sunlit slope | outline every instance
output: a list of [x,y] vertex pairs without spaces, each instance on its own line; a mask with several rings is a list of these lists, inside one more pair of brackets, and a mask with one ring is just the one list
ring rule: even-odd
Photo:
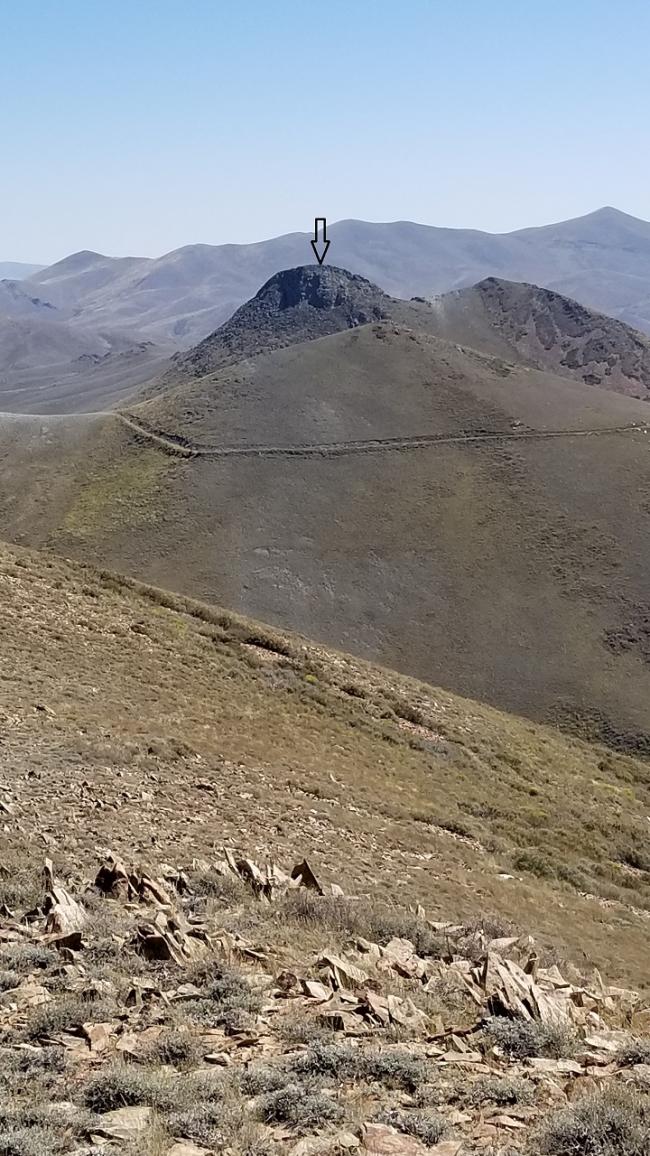
[[0,706],[0,769],[10,814],[5,825],[5,853],[14,861],[43,843],[55,859],[74,860],[81,871],[96,869],[97,847],[109,847],[130,861],[153,855],[165,862],[212,858],[225,843],[283,863],[307,855],[315,870],[336,876],[347,893],[425,902],[430,918],[505,917],[551,941],[556,956],[600,963],[613,976],[644,982],[649,894],[646,872],[630,865],[647,857],[648,764],[611,753],[256,623],[48,556],[0,545],[0,627],[3,691]]
[[[70,443],[54,423],[21,450],[13,425],[0,434],[1,531],[183,591],[236,608],[505,708],[579,727],[627,750],[650,751],[650,670],[648,650],[648,520],[650,516],[650,464],[645,403],[503,363],[383,322],[266,355],[130,411],[140,421],[209,450],[199,452],[152,437],[111,417],[88,425],[90,441]],[[223,446],[239,446],[239,456],[222,456]],[[277,447],[277,452],[259,452],[250,446]]]
[[157,396],[127,410],[156,429],[182,435],[198,445],[263,444],[294,444],[482,431],[510,432],[514,421],[536,430],[589,429],[647,422],[650,412],[643,401],[611,394],[554,374],[535,371],[437,338],[419,330],[382,321],[248,359],[197,380],[182,379]]

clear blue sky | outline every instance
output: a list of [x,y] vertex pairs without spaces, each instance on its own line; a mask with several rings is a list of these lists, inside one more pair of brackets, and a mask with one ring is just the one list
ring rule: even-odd
[[0,0],[1,155],[0,259],[51,261],[81,248],[152,256],[189,242],[246,242],[309,226],[315,215],[386,220],[403,219],[500,231],[575,216],[607,204],[650,218],[650,84],[649,77],[650,4],[643,0],[320,0]]

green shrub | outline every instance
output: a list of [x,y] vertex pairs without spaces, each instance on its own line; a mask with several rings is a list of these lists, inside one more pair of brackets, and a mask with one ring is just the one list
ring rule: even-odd
[[618,1051],[616,1057],[617,1063],[621,1066],[633,1066],[637,1064],[650,1064],[650,1040],[642,1039],[637,1039],[623,1045]]
[[57,1081],[66,1069],[65,1050],[61,1047],[53,1046],[27,1050],[3,1049],[0,1053],[0,1087],[16,1093],[32,1081],[37,1081],[40,1087],[47,1088]]
[[341,1120],[344,1114],[341,1105],[330,1097],[322,1093],[309,1091],[299,1084],[289,1084],[283,1088],[269,1093],[262,1097],[259,1107],[263,1122],[289,1125],[299,1132],[310,1132],[327,1124]]
[[638,840],[620,849],[618,855],[620,862],[627,866],[639,871],[650,872],[650,848],[645,840],[642,846]]
[[501,1106],[520,1104],[530,1104],[534,1097],[534,1089],[530,1082],[523,1079],[511,1077],[481,1077],[468,1087],[462,1096],[463,1103],[468,1106],[478,1106],[485,1103],[491,1103]]
[[412,1092],[428,1079],[429,1067],[424,1060],[405,1049],[398,1049],[391,1051],[367,1051],[344,1044],[325,1044],[313,1045],[307,1053],[293,1063],[292,1070],[298,1074],[316,1077],[331,1077],[340,1082],[364,1081],[381,1083],[388,1087],[400,1088]]
[[387,1087],[402,1089],[409,1092],[415,1092],[421,1084],[428,1081],[430,1070],[426,1061],[406,1050],[368,1053],[363,1055],[359,1068],[359,1074],[362,1079],[379,1082]]
[[415,1137],[427,1146],[433,1146],[447,1135],[447,1126],[445,1121],[438,1113],[431,1111],[403,1111],[392,1109],[379,1114],[378,1119],[382,1122],[388,1124],[404,1133]]
[[170,1111],[178,1107],[179,1082],[170,1080],[168,1075],[131,1065],[116,1063],[99,1070],[86,1085],[83,1092],[84,1103],[90,1110],[99,1114],[125,1107],[144,1105],[163,1111]]
[[203,988],[205,993],[202,997],[184,1002],[184,1010],[190,1020],[211,1027],[224,1027],[231,1032],[245,1030],[251,1026],[252,1016],[260,1010],[262,1003],[260,995],[252,989],[245,977],[235,970],[210,961],[200,963],[193,969],[188,978],[196,985]]
[[541,1057],[563,1058],[572,1055],[575,1049],[575,1036],[563,1025],[542,1024],[537,1021],[527,1021],[523,1019],[497,1016],[491,1018],[486,1025],[486,1033],[489,1040],[512,1058]]
[[56,951],[50,948],[35,944],[15,942],[5,944],[0,951],[0,966],[18,976],[16,984],[20,982],[21,978],[39,970],[43,970],[60,962],[60,958]]
[[222,1144],[223,1109],[219,1103],[199,1103],[176,1111],[171,1111],[165,1118],[166,1128],[170,1135],[181,1137],[198,1145],[205,1145],[219,1150],[218,1146]]
[[86,999],[80,996],[68,995],[37,1007],[31,1014],[25,1027],[25,1035],[31,1039],[38,1039],[62,1032],[76,1029],[87,1021],[100,1022],[110,1020],[115,1012],[114,1004],[109,1002]]
[[419,955],[440,958],[446,951],[446,942],[444,937],[434,931],[425,922],[406,910],[388,905],[318,895],[307,891],[299,891],[288,895],[282,906],[282,914],[290,921],[326,928],[340,935],[359,936],[378,943],[383,946],[396,937],[410,939]]
[[190,1033],[174,1030],[170,1030],[162,1033],[158,1039],[151,1042],[140,1055],[142,1062],[149,1064],[158,1064],[176,1066],[190,1065],[199,1061],[201,1057],[201,1049],[197,1040]]
[[513,861],[513,866],[515,870],[525,871],[535,875],[541,878],[555,878],[556,874],[556,868],[546,856],[536,848],[529,848],[521,851],[514,856]]
[[248,1068],[241,1078],[241,1089],[245,1095],[254,1096],[278,1091],[287,1085],[287,1070],[277,1065],[256,1064]]
[[0,1156],[53,1156],[63,1150],[62,1143],[51,1130],[38,1127],[15,1127],[11,1126],[0,1134]]

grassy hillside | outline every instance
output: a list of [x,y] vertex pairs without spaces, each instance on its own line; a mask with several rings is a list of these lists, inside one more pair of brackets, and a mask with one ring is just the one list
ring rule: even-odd
[[534,430],[590,429],[648,422],[649,408],[642,401],[607,393],[554,374],[539,372],[441,339],[417,329],[383,321],[251,358],[195,381],[183,379],[160,395],[127,410],[152,426],[186,437],[198,444],[299,445],[305,443],[491,430],[510,433],[514,421]]
[[90,870],[98,846],[155,865],[208,857],[223,843],[283,862],[306,855],[319,875],[340,882],[347,893],[424,903],[432,918],[468,918],[490,914],[534,929],[564,957],[606,965],[610,976],[646,982],[645,946],[650,895],[650,843],[647,831],[650,777],[647,764],[579,741],[216,609],[19,548],[3,547],[0,554],[0,626],[3,642],[0,766],[6,815],[4,860],[29,854],[40,840],[51,857]]
[[[482,356],[383,322],[286,349],[192,383],[130,412],[181,441],[159,440],[115,418],[13,420],[0,427],[0,531],[6,538],[41,545],[258,616],[467,695],[607,741],[617,750],[650,752],[647,566],[650,469],[645,403]],[[222,445],[239,447],[240,456],[223,455]],[[216,448],[197,452],[181,442]],[[280,447],[262,454],[249,446]]]

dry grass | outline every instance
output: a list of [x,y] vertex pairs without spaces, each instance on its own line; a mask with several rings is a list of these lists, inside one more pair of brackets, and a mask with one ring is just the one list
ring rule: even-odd
[[[227,843],[258,847],[261,855],[281,860],[307,855],[323,878],[339,881],[347,892],[372,896],[365,920],[345,906],[301,900],[286,916],[286,928],[328,925],[336,932],[383,937],[407,932],[425,953],[445,949],[414,917],[396,911],[395,899],[423,902],[429,914],[460,919],[489,914],[503,925],[535,925],[541,938],[577,962],[597,961],[612,975],[644,981],[645,921],[633,910],[650,907],[650,874],[622,860],[622,848],[644,848],[650,800],[650,775],[643,761],[611,753],[237,617],[159,590],[12,548],[2,548],[0,567],[4,718],[12,720],[0,756],[0,770],[24,830],[9,824],[7,853],[18,866],[1,880],[8,907],[19,898],[36,901],[36,878],[20,875],[32,837],[57,839],[66,820],[74,830],[71,849],[81,872],[97,844],[164,862],[181,843],[200,883],[194,903],[227,907],[239,889],[216,879],[205,850]],[[435,749],[414,747],[406,716],[442,738]],[[601,923],[600,903],[614,902],[617,922]],[[249,663],[252,646],[272,656],[274,665]],[[102,950],[113,955],[121,946],[104,936]],[[140,819],[156,832],[153,845]],[[502,871],[521,877],[503,882]],[[276,681],[277,670],[292,678]]]
[[533,1151],[541,1156],[647,1156],[650,1151],[650,1098],[622,1090],[615,1089],[586,1098],[575,1105],[555,1113],[543,1126],[533,1141]]

